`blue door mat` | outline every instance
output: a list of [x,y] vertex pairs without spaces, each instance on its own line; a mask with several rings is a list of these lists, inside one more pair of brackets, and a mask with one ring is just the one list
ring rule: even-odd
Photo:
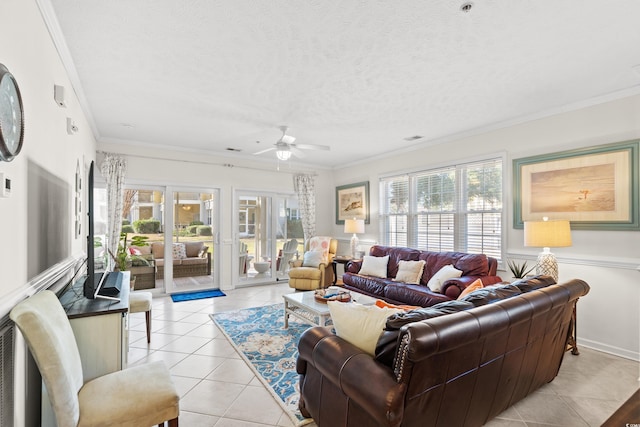
[[227,295],[221,291],[216,289],[216,290],[201,291],[172,294],[171,297],[174,302],[188,301],[209,298],[225,296]]

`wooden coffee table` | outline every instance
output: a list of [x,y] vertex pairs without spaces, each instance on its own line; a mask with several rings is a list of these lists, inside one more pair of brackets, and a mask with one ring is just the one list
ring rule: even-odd
[[[327,322],[330,318],[330,313],[327,303],[316,300],[315,296],[315,291],[305,291],[303,292],[296,292],[283,295],[284,301],[284,328],[287,329],[288,327],[289,316],[292,315],[307,323],[316,326],[327,326]],[[349,291],[353,301],[365,305],[370,305],[375,303],[376,299],[353,291]]]

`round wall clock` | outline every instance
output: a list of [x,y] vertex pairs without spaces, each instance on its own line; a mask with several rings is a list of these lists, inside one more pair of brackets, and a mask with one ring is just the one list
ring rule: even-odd
[[7,161],[11,161],[20,151],[22,147],[24,134],[24,126],[23,105],[19,89],[16,80],[4,65],[0,63],[0,160]]

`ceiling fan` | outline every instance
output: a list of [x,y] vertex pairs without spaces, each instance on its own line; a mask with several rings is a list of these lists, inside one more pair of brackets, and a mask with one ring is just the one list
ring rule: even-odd
[[294,144],[296,138],[290,135],[287,135],[288,127],[286,126],[281,126],[279,127],[283,134],[279,140],[274,144],[274,146],[254,153],[254,156],[275,150],[277,158],[282,161],[286,161],[290,159],[292,155],[302,158],[306,155],[300,150],[323,150],[327,151],[331,149],[329,146],[313,144]]

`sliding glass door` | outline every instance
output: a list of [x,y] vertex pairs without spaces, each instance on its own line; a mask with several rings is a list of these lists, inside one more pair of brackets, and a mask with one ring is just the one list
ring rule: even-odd
[[289,261],[297,256],[302,247],[302,234],[296,199],[289,195],[250,191],[236,191],[236,231],[235,240],[238,257],[236,272],[239,284],[254,284],[275,282],[281,280],[288,280],[288,274]]
[[138,186],[125,189],[124,198],[122,231],[127,234],[128,245],[135,236],[143,237],[146,246],[134,248],[136,253],[132,255],[131,276],[136,278],[135,289],[148,289],[159,288],[168,293],[185,292],[219,288],[219,275],[214,261],[218,252],[217,244],[219,211],[218,200],[218,190],[182,189],[163,187],[146,187]]
[[164,216],[171,219],[171,233],[164,231],[165,243],[171,247],[170,251],[165,249],[166,257],[171,259],[172,266],[164,272],[165,289],[166,293],[186,292],[219,288],[219,277],[216,260],[219,250],[218,245],[219,215],[218,190],[210,189],[206,191],[186,188],[172,188],[170,194],[164,205],[166,210],[170,205],[171,215]]

